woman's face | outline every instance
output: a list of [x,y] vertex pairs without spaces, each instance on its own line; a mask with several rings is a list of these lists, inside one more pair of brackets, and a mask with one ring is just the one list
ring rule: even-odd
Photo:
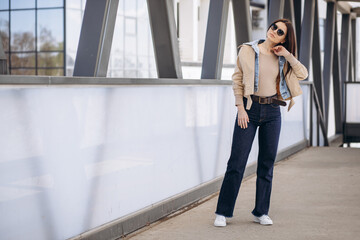
[[267,32],[267,38],[276,44],[285,42],[285,38],[287,33],[287,28],[284,22],[277,22],[271,26]]

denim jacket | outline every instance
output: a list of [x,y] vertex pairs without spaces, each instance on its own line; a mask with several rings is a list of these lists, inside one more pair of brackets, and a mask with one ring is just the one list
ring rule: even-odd
[[[250,109],[252,102],[250,95],[258,91],[259,75],[259,51],[258,44],[263,42],[265,40],[262,39],[242,44],[241,47],[244,50],[238,52],[237,65],[234,73],[232,77],[234,94],[236,99],[236,105],[242,104],[242,97],[244,96],[248,99],[246,109]],[[280,79],[279,86],[280,94],[279,99],[290,100],[290,104],[288,108],[288,112],[295,103],[292,98],[302,94],[302,90],[298,81],[306,79],[308,75],[307,69],[293,56],[291,55],[286,58],[282,56],[279,56],[279,63]],[[287,70],[285,65],[286,61],[290,61],[291,69],[285,78],[284,73]]]
[[[284,65],[286,61],[285,57],[281,56],[278,57],[279,61],[279,70],[281,74],[280,75],[280,92],[283,99],[287,99],[292,96],[291,95],[286,83],[283,72]],[[259,73],[259,51],[258,44],[263,42],[266,41],[262,39],[260,40],[256,40],[251,42],[245,43],[244,44],[251,46],[255,52],[255,79],[254,91],[256,92],[258,91]]]

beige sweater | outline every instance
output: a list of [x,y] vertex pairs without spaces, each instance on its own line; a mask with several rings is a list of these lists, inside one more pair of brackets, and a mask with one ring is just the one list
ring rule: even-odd
[[255,94],[254,95],[265,97],[270,96],[277,94],[276,87],[276,81],[279,71],[279,64],[278,57],[274,54],[265,54],[260,51],[259,58],[259,76],[258,91],[253,93]]

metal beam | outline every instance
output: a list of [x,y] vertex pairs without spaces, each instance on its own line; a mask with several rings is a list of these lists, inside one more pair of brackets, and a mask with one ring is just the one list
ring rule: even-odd
[[349,3],[345,2],[341,2],[337,1],[337,10],[343,14],[350,14],[351,10],[352,10],[352,6]]
[[349,59],[350,47],[350,42],[351,38],[350,33],[350,15],[348,14],[343,14],[342,17],[341,41],[340,55],[341,59],[340,58],[341,66],[341,77],[343,82],[347,82],[348,80]]
[[176,29],[175,18],[173,7],[173,0],[160,0],[162,1],[147,0],[148,9],[153,42],[158,75],[159,78],[182,78],[181,62],[180,58],[178,42]]
[[293,0],[294,12],[295,17],[294,18],[295,21],[296,35],[298,49],[296,50],[298,51],[297,53],[299,57],[300,49],[301,31],[301,27],[302,11],[301,12],[302,6],[302,1],[294,0]]
[[73,76],[87,76],[106,77],[112,42],[115,23],[119,0],[106,0],[102,1],[94,0],[87,0],[81,30],[78,48],[75,63]]
[[317,0],[315,0],[315,10],[313,34],[313,38],[312,57],[313,81],[318,98],[320,107],[323,113],[324,113],[324,105],[323,80],[322,71],[321,56],[320,41],[319,30],[318,11],[318,7]]
[[[284,15],[283,17],[290,20],[292,23],[294,27],[295,33],[295,37],[297,44],[298,44],[298,39],[297,24],[298,24],[295,20],[295,15],[294,4],[293,0],[286,0],[284,4]],[[299,47],[297,47],[297,57],[299,54]],[[301,28],[301,19],[299,23],[300,25],[300,30]],[[301,5],[301,1],[297,1],[300,2]],[[300,45],[296,45],[298,46]],[[300,14],[301,16],[301,13]]]
[[[231,80],[197,79],[179,79],[139,78],[119,78],[87,77],[45,76],[37,76],[33,75],[29,76],[17,75],[3,75],[0,79],[0,87],[39,87],[43,86],[62,87],[108,87],[135,86],[133,85],[142,86],[181,86],[189,87],[192,86],[226,86],[231,87],[232,83]],[[300,84],[304,84],[301,81]]]
[[253,9],[259,10],[263,10],[265,9],[265,5],[264,3],[260,3],[252,1],[251,0],[250,5]]
[[357,15],[359,14],[357,14],[353,12],[351,12],[350,15],[351,19],[355,19],[360,16]]
[[290,20],[293,24],[293,25],[295,28],[296,29],[295,15],[294,10],[294,4],[293,0],[288,1],[290,0],[284,2],[284,8],[283,17]]
[[351,11],[352,13],[356,14],[357,17],[360,17],[360,7],[355,7],[357,8],[352,8]]
[[354,80],[356,83],[357,79],[357,60],[356,53],[357,49],[356,38],[357,34],[356,21],[357,23],[356,19],[352,19],[351,22],[351,28],[352,44],[352,48],[353,64],[352,66],[353,70]]
[[251,24],[250,7],[250,1],[248,0],[232,0],[233,11],[234,17],[234,22],[236,38],[236,46],[238,46],[245,42],[247,42],[251,40],[252,28]]
[[[345,105],[345,98],[343,98],[341,74],[340,73],[340,66],[338,44],[338,35],[337,24],[334,25],[334,31],[335,33],[333,37],[334,41],[333,48],[333,87],[334,102],[335,124],[335,131],[338,135],[339,134],[343,133],[343,125],[344,117],[342,113],[345,108],[344,103]],[[337,16],[335,13],[334,19],[336,24],[337,20]],[[324,67],[326,66],[324,62]]]
[[204,51],[203,58],[201,78],[204,79],[221,79],[221,74],[223,61],[224,47],[226,28],[227,19],[228,15],[229,4],[229,0],[210,0],[210,2],[208,18],[206,34]]
[[348,82],[352,82],[354,81],[353,68],[352,70],[354,55],[353,57],[353,53],[352,49],[353,50],[351,38],[350,37],[349,50],[348,69]]
[[270,0],[269,3],[269,8],[268,21],[268,25],[270,24],[276,20],[280,18],[283,18],[284,8],[284,0]]
[[324,53],[324,57],[323,78],[324,94],[322,106],[324,111],[323,111],[326,121],[328,118],[328,111],[329,97],[331,77],[333,65],[334,41],[334,37],[336,33],[335,30],[336,20],[335,22],[336,16],[336,3],[332,2],[327,2],[327,9],[325,27],[325,34]]
[[299,59],[302,64],[309,70],[312,47],[313,39],[313,37],[314,17],[315,5],[315,0],[305,0],[304,11],[301,34],[300,49]]

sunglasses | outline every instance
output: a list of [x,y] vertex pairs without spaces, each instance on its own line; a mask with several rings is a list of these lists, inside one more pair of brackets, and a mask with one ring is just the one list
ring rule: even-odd
[[271,29],[274,30],[278,30],[276,32],[278,36],[283,36],[285,34],[283,30],[277,28],[279,27],[274,23],[271,25]]

